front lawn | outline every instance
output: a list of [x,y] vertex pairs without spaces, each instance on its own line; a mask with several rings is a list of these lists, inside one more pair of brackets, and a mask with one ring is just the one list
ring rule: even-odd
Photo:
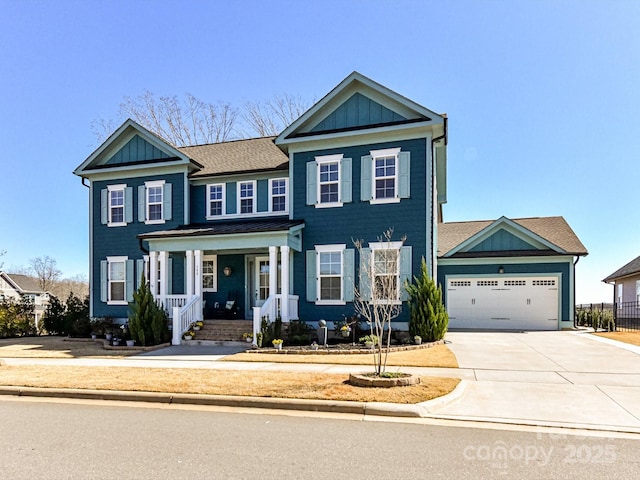
[[626,343],[638,346],[640,346],[640,332],[599,332],[594,334],[595,335]]

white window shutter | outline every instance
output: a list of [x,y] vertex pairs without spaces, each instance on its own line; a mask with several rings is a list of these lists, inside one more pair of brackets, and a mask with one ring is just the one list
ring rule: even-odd
[[410,198],[410,152],[400,152],[398,155],[398,194],[399,198]]
[[317,291],[316,259],[316,255],[317,255],[315,250],[308,250],[306,253],[306,294],[308,302],[316,302],[318,298]]
[[361,201],[370,201],[372,198],[372,159],[371,155],[361,156]]
[[102,189],[100,193],[101,203],[101,224],[107,224],[109,219],[108,204],[108,190],[106,189]]
[[344,301],[349,302],[353,302],[355,296],[354,291],[355,283],[354,285],[355,263],[355,249],[345,249],[343,253],[343,291]]
[[344,203],[352,202],[352,158],[343,158],[341,161],[341,196],[340,201]]
[[400,263],[399,261],[400,269],[399,273],[400,291],[400,301],[407,301],[409,298],[408,293],[406,289],[405,282],[411,282],[412,274],[412,246],[402,246],[399,253],[400,257]]
[[133,187],[125,187],[125,223],[131,223],[133,220]]
[[134,280],[135,276],[134,271],[134,260],[126,260],[126,295],[125,297],[127,302],[133,302]]
[[163,194],[163,219],[166,221],[172,219],[172,184],[168,183],[164,185]]
[[100,298],[102,302],[108,302],[108,263],[105,259],[100,262]]
[[146,189],[144,185],[140,185],[138,188],[138,221],[143,223],[146,219]]
[[371,280],[370,276],[372,272],[371,265],[371,250],[368,248],[361,248],[360,253],[359,283],[358,287],[359,289],[360,298],[365,301],[370,301],[372,296],[371,293]]
[[314,160],[314,162],[308,162],[306,166],[307,179],[306,204],[309,205],[315,205],[317,202],[317,165]]

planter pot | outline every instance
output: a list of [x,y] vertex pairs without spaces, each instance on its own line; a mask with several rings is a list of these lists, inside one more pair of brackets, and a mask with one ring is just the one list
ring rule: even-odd
[[199,331],[200,329],[200,327],[198,326],[194,326],[193,329],[195,331]]
[[282,344],[276,344],[275,343],[274,348],[279,351],[282,350]]
[[105,335],[106,340],[110,341],[112,338],[112,334],[109,334],[109,333]]
[[414,341],[416,345],[420,345],[422,343],[422,339],[418,337],[414,338]]
[[113,342],[113,346],[118,346],[120,345],[120,341],[113,341],[112,344]]
[[248,343],[251,343],[253,339],[250,337],[248,337],[244,340]]
[[315,351],[319,350],[318,349],[318,345],[317,344],[313,344],[312,346],[311,344],[311,349]]
[[97,337],[96,334],[92,334],[91,336],[92,340],[96,340]]
[[374,343],[372,342],[365,342],[365,347],[370,348],[368,349],[372,349],[374,345]]
[[349,337],[350,333],[349,331],[341,331],[342,337],[347,338]]
[[184,340],[192,340],[192,336],[188,335],[185,335],[184,338]]
[[133,340],[127,340],[126,343],[128,347],[133,347],[135,345],[135,341]]

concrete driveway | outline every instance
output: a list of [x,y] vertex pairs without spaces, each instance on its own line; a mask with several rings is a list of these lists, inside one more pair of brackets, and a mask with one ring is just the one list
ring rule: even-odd
[[449,332],[446,337],[459,362],[464,390],[459,399],[435,411],[436,416],[515,423],[640,432],[640,348],[596,337],[586,332],[532,332],[518,333],[496,332]]

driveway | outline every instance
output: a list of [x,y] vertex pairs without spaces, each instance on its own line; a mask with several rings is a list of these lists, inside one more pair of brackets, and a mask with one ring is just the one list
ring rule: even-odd
[[449,332],[446,337],[459,362],[464,385],[463,393],[459,399],[435,411],[437,416],[540,425],[551,425],[640,432],[640,348],[600,339],[585,332]]

